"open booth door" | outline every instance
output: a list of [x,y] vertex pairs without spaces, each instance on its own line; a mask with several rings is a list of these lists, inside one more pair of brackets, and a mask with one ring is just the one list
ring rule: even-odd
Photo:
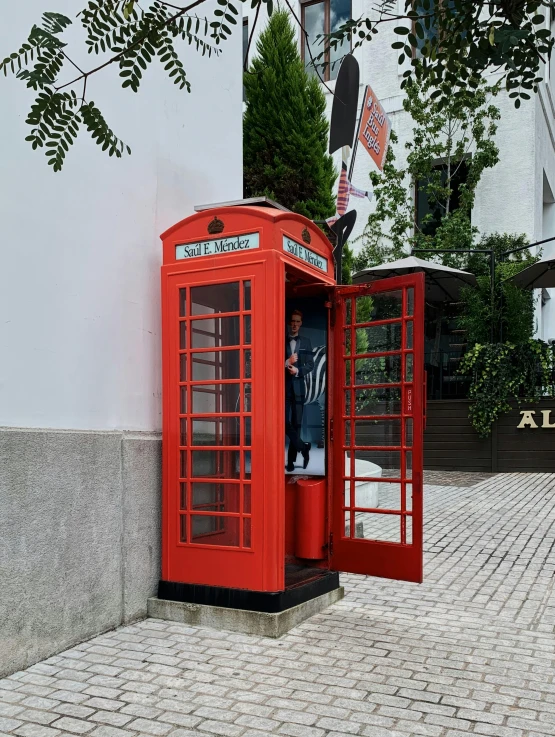
[[424,345],[423,324],[424,302],[424,277],[421,273],[381,280],[368,285],[337,287],[335,291],[335,317],[333,355],[333,424],[330,431],[333,460],[330,527],[331,569],[416,582],[422,582],[423,560],[423,442]]

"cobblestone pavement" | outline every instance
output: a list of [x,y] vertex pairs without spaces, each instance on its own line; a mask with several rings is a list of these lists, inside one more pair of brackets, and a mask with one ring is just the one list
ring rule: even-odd
[[555,597],[553,588],[555,508],[555,475],[504,474],[485,478],[474,484],[426,486],[426,582],[422,586],[345,574],[346,598],[275,641],[149,619],[105,634],[0,681],[0,737],[63,737],[68,734],[95,737],[267,737],[271,734],[293,737],[407,737],[411,735],[529,737],[555,734]]

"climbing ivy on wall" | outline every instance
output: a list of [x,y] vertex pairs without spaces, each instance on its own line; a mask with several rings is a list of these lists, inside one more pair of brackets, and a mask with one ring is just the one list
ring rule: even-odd
[[537,401],[545,396],[554,396],[555,374],[555,348],[540,340],[531,339],[519,344],[508,343],[475,344],[462,359],[460,372],[471,375],[470,399],[474,400],[469,411],[470,420],[480,437],[485,438],[490,434],[493,424],[498,417],[511,410],[510,401],[515,400],[519,403],[526,401]]

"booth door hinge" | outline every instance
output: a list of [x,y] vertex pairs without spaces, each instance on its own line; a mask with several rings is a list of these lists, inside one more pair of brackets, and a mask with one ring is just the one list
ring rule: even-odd
[[329,423],[329,436],[330,442],[334,440],[334,422],[333,418],[330,418]]
[[329,545],[328,547],[330,556],[333,555],[333,532],[330,532],[329,539]]

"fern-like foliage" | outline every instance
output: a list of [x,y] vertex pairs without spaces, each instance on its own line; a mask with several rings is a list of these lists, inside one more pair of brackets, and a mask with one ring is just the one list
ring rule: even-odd
[[157,0],[140,8],[135,0],[89,0],[77,16],[86,33],[86,46],[89,54],[104,58],[97,67],[88,71],[81,70],[70,58],[67,45],[61,37],[73,21],[66,15],[44,12],[40,24],[33,26],[28,38],[19,49],[0,62],[0,72],[14,75],[37,93],[26,121],[32,128],[26,139],[34,150],[42,148],[54,172],[62,169],[68,152],[82,128],[86,130],[100,147],[111,156],[121,157],[132,150],[117,137],[97,105],[86,97],[87,80],[92,75],[111,65],[117,65],[123,88],[138,92],[145,69],[156,59],[161,63],[168,76],[179,88],[190,91],[191,87],[175,44],[181,40],[203,56],[219,55],[218,45],[230,35],[232,26],[237,23],[238,9],[228,0],[219,0],[214,21],[187,13],[187,8]]

